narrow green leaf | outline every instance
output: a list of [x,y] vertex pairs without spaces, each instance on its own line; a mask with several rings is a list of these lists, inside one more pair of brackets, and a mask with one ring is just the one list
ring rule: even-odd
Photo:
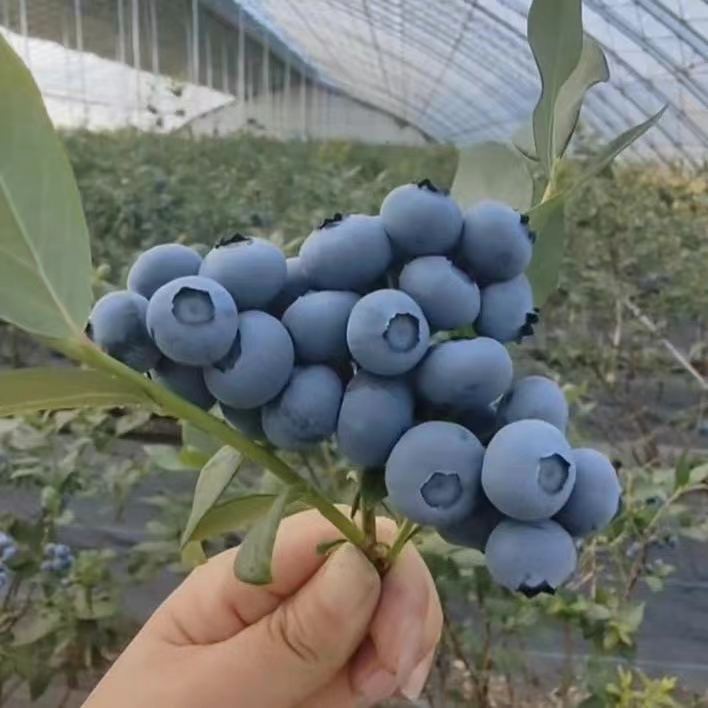
[[67,338],[83,331],[92,301],[89,238],[77,186],[66,154],[46,112],[40,93],[29,71],[4,39],[0,35],[0,96],[3,100],[0,115],[0,317],[34,334],[57,338]]
[[277,495],[273,494],[253,494],[232,499],[213,506],[202,518],[196,526],[192,534],[192,539],[199,541],[215,537],[246,526],[261,518],[271,507]]
[[12,628],[12,645],[16,647],[30,645],[46,637],[54,632],[61,626],[62,618],[58,611],[49,609],[36,612],[25,613]]
[[[555,107],[555,157],[562,156],[567,148],[578,121],[582,104],[586,93],[592,86],[610,80],[609,68],[602,48],[595,39],[586,34],[583,37],[582,51],[578,64],[559,92]],[[531,160],[538,160],[534,142],[532,123],[528,122],[514,135],[513,141],[518,150]]]
[[562,87],[578,65],[581,55],[583,43],[581,0],[534,0],[529,11],[528,20],[528,40],[538,67],[542,85],[541,95],[533,113],[533,135],[539,158],[546,172],[550,175],[556,153],[556,103]]
[[465,208],[485,199],[495,199],[506,203],[516,209],[523,211],[530,207],[533,191],[533,181],[523,157],[509,145],[497,142],[485,142],[460,151],[457,169],[451,190],[451,194],[459,204]]
[[343,538],[322,542],[317,545],[316,549],[317,555],[328,555],[338,548],[348,540],[344,538]]
[[196,484],[193,498],[192,507],[181,541],[181,546],[184,547],[189,541],[193,540],[193,532],[206,513],[213,507],[236,474],[242,461],[242,454],[230,447],[225,446],[218,450],[202,469]]
[[529,212],[531,230],[536,233],[537,239],[534,249],[532,261],[527,273],[533,289],[535,307],[541,307],[556,288],[563,258],[565,237],[565,202],[564,195],[558,195],[536,207]]
[[610,142],[585,164],[585,168],[578,181],[573,184],[569,191],[574,191],[602,172],[621,152],[643,135],[658,122],[663,115],[667,107],[665,105],[661,110],[642,123],[627,130]]
[[676,465],[674,479],[674,489],[676,490],[687,485],[690,480],[692,466],[686,451],[684,451],[679,458]]
[[201,452],[211,458],[221,447],[221,443],[215,438],[209,434],[201,430],[189,422],[184,421],[181,425],[182,429],[182,443],[185,448],[192,448]]
[[266,515],[254,524],[246,536],[237,553],[235,563],[235,572],[238,578],[245,582],[257,585],[264,585],[272,582],[272,573],[271,566],[272,554],[278,528],[290,499],[291,489],[285,489],[275,499]]
[[140,406],[151,406],[151,400],[140,390],[127,381],[99,371],[58,367],[54,368],[35,368],[14,370],[0,373],[0,417],[46,410],[55,410],[94,407]]

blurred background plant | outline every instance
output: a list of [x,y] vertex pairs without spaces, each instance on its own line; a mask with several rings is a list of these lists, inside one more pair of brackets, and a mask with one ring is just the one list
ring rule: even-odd
[[[705,417],[708,327],[708,173],[635,164],[612,168],[583,189],[571,203],[566,254],[560,288],[543,310],[542,326],[533,342],[514,348],[517,370],[549,374],[561,381],[575,410],[572,443],[600,445],[619,463],[626,493],[624,510],[605,534],[586,544],[575,583],[555,596],[526,600],[493,586],[479,553],[447,547],[432,533],[418,539],[444,599],[447,619],[443,643],[426,696],[427,705],[526,705],[643,706],[706,705],[696,691],[701,682],[680,680],[657,657],[658,622],[669,613],[707,610],[691,593],[678,594],[671,576],[686,577],[686,558],[705,558],[708,535],[708,423]],[[191,563],[178,551],[197,471],[214,451],[210,442],[187,428],[141,412],[96,410],[0,420],[0,547],[4,553],[0,571],[0,706],[26,693],[51,705],[68,705],[100,673],[150,609]],[[448,187],[455,170],[455,152],[446,148],[398,148],[341,143],[283,142],[243,135],[226,139],[125,133],[74,132],[63,135],[76,172],[92,237],[97,295],[121,284],[134,255],[152,244],[177,240],[205,246],[232,227],[272,238],[292,253],[315,224],[335,211],[374,212],[393,185],[426,177]],[[352,502],[355,485],[327,445],[308,457],[291,460],[335,497]],[[0,336],[2,366],[27,366],[55,357],[16,331],[3,326]],[[223,496],[224,511],[235,494],[270,495],[278,486],[270,476],[245,467]],[[209,554],[239,542],[239,530],[224,517],[222,541],[207,548]],[[661,602],[669,593],[687,600],[680,609]],[[71,555],[49,548],[56,543],[69,545]],[[42,564],[59,556],[56,572]]]

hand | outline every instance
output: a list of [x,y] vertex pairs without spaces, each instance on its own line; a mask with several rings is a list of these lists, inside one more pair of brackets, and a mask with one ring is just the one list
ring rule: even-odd
[[[194,570],[147,622],[90,696],[84,708],[234,708],[341,708],[371,706],[395,694],[417,699],[430,671],[442,624],[442,613],[432,578],[414,546],[408,543],[383,580],[360,551],[347,543],[327,557],[317,554],[316,545],[339,537],[333,526],[316,512],[304,512],[285,519],[280,527],[273,554],[273,583],[257,587],[236,580],[232,569],[237,548],[226,551]],[[396,527],[387,519],[378,519],[378,539],[391,543]]]

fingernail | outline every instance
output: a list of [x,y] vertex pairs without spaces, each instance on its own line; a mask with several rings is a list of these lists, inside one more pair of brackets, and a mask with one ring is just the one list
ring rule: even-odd
[[413,670],[401,689],[401,693],[409,700],[417,700],[420,696],[426,683],[430,673],[435,654],[435,647],[426,656]]
[[403,685],[409,678],[416,666],[420,656],[423,633],[422,628],[416,621],[403,632],[399,642],[400,650],[396,676],[399,685]]
[[362,678],[357,688],[364,699],[359,706],[371,706],[392,696],[397,690],[399,685],[394,675],[383,669],[379,668],[374,670],[371,674]]

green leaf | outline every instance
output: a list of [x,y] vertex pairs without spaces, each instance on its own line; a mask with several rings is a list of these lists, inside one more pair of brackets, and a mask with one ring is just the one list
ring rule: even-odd
[[343,544],[347,542],[347,539],[343,538],[339,538],[341,539],[336,539],[319,543],[316,548],[317,555],[328,555],[338,548]]
[[32,644],[55,632],[61,624],[61,614],[56,610],[38,610],[40,611],[24,614],[12,628],[12,645],[18,647]]
[[38,411],[96,407],[139,406],[151,405],[151,401],[142,390],[135,387],[129,382],[99,371],[70,368],[52,368],[46,367],[14,370],[0,373],[0,417],[17,414],[24,414]]
[[189,541],[193,540],[193,532],[203,517],[216,503],[237,472],[242,460],[242,454],[227,445],[218,450],[202,469],[196,484],[191,511],[181,541],[181,546],[184,547]]
[[183,422],[181,426],[182,428],[182,443],[185,448],[192,448],[202,452],[210,458],[221,448],[221,443],[215,438],[209,434],[201,430],[189,422]]
[[264,585],[272,582],[271,559],[277,531],[291,496],[291,489],[285,489],[274,500],[267,514],[252,527],[246,536],[237,553],[234,567],[237,577],[245,582],[257,585]]
[[39,91],[29,71],[4,39],[0,35],[0,95],[3,101],[0,116],[0,317],[34,334],[57,338],[67,338],[83,332],[92,302],[91,281],[92,271],[88,232],[77,187],[68,158],[47,114]]
[[532,209],[529,213],[530,220],[529,225],[531,230],[536,233],[537,239],[534,249],[532,261],[527,273],[533,289],[535,306],[540,308],[556,288],[563,258],[565,235],[565,202],[564,195],[558,195]]
[[524,158],[509,145],[497,142],[485,142],[460,151],[457,169],[450,193],[461,206],[468,207],[484,199],[494,199],[507,203],[517,210],[524,211],[530,207],[533,193],[533,181]]
[[172,445],[158,444],[146,445],[143,448],[150,461],[160,469],[173,472],[182,471],[193,471],[199,469],[206,463],[204,462],[198,465],[194,465],[183,458],[181,452]]
[[691,469],[690,474],[690,480],[692,484],[697,484],[705,482],[708,478],[708,463],[705,463]]
[[551,169],[557,153],[556,138],[556,104],[560,91],[580,61],[583,43],[581,0],[534,0],[529,11],[528,20],[528,40],[538,67],[542,85],[541,95],[533,113],[533,136],[539,159],[547,174],[551,175]]
[[[588,90],[596,84],[608,81],[610,76],[606,59],[601,47],[595,39],[586,34],[583,37],[582,51],[578,64],[559,92],[555,107],[555,136],[554,140],[556,151],[555,156],[562,156],[567,148],[578,121],[583,100]],[[513,141],[518,150],[528,158],[534,160],[538,159],[535,148],[532,123],[528,122],[514,135]]]
[[665,105],[661,110],[642,123],[622,133],[603,148],[592,158],[586,162],[585,168],[578,181],[573,184],[568,191],[573,192],[603,171],[620,153],[644,134],[662,117],[667,107]]
[[182,548],[181,555],[181,562],[183,567],[188,571],[207,562],[207,558],[201,543],[200,541],[190,541]]
[[687,485],[690,481],[691,469],[691,462],[688,458],[686,451],[684,451],[677,462],[675,470],[674,481],[674,489],[676,490]]
[[236,498],[213,506],[202,518],[195,528],[192,534],[192,540],[205,540],[244,527],[262,517],[271,507],[277,496],[273,494],[253,494]]

